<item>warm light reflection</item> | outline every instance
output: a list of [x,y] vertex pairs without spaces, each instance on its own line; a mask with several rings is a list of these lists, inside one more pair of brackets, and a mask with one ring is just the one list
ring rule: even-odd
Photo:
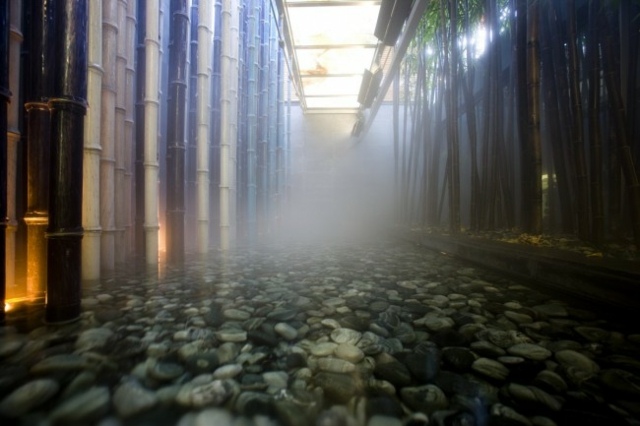
[[5,303],[4,310],[5,312],[9,312],[11,310],[12,306],[10,303]]

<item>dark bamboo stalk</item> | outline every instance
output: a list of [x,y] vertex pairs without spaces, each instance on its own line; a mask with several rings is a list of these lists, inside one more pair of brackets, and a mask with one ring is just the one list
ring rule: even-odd
[[9,224],[8,211],[7,186],[8,181],[7,170],[7,150],[8,144],[7,131],[8,127],[7,114],[7,106],[11,97],[9,85],[9,3],[5,1],[0,6],[0,117],[0,305],[0,324],[5,322],[6,276],[6,247],[5,238],[7,229]]
[[518,136],[520,148],[520,179],[521,183],[520,210],[520,221],[522,229],[526,232],[530,231],[531,213],[528,203],[531,197],[532,187],[531,179],[532,175],[530,160],[532,155],[530,147],[527,118],[529,116],[527,96],[528,91],[527,86],[527,53],[526,49],[527,41],[527,4],[526,0],[516,0],[516,38],[517,98]]
[[552,29],[548,19],[542,19],[543,30],[541,40],[541,51],[544,80],[544,93],[546,118],[548,123],[548,135],[553,157],[553,167],[558,184],[561,224],[561,228],[564,233],[569,233],[573,232],[574,219],[569,180],[563,146],[560,116],[560,111],[558,106],[559,98],[559,91],[556,82],[556,65],[553,60],[552,49],[550,41]]
[[65,0],[57,3],[55,50],[57,60],[52,65],[55,71],[53,97],[48,101],[51,112],[51,158],[50,191],[49,209],[49,224],[47,231],[48,262],[47,267],[47,298],[45,318],[47,322],[56,323],[71,321],[79,318],[81,294],[81,241],[83,233],[82,222],[82,194],[84,117],[86,109],[87,71],[87,0]]
[[457,69],[459,62],[457,28],[457,0],[449,0],[450,38],[449,37],[450,53],[451,57],[449,65],[449,103],[450,107],[448,112],[449,132],[448,139],[449,143],[450,171],[449,211],[450,217],[450,232],[455,234],[460,232],[460,170],[459,147],[458,122],[458,88]]
[[631,222],[636,248],[640,251],[640,186],[628,137],[628,128],[626,124],[626,120],[625,111],[616,77],[614,65],[616,62],[612,52],[613,46],[612,35],[606,17],[600,14],[603,32],[602,45],[603,62],[605,69],[605,80],[607,91],[609,98],[609,105],[614,120],[613,127],[616,134],[618,148],[620,153],[620,161],[627,189],[629,199]]
[[145,216],[144,193],[144,163],[145,107],[145,82],[146,66],[145,45],[146,23],[146,0],[138,0],[137,5],[137,19],[138,29],[137,36],[136,59],[137,70],[136,75],[136,96],[135,119],[136,129],[135,160],[135,245],[138,255],[142,255],[140,260],[144,260],[145,246],[144,218]]
[[592,216],[591,238],[594,243],[601,244],[604,239],[604,216],[603,193],[603,177],[602,148],[600,122],[600,81],[601,75],[600,70],[598,30],[598,25],[599,1],[591,0],[589,4],[589,25],[587,45],[587,57],[589,65],[589,124],[590,171],[591,218]]
[[190,30],[189,17],[189,0],[171,0],[171,21],[169,51],[169,77],[168,92],[169,100],[167,116],[167,152],[166,156],[167,166],[166,238],[167,248],[167,261],[181,262],[184,258],[185,200],[185,128],[188,79],[188,61],[187,56]]
[[584,148],[584,141],[582,111],[579,75],[579,61],[577,45],[576,17],[575,0],[569,0],[567,5],[568,9],[568,40],[569,62],[569,84],[572,110],[571,112],[572,130],[573,150],[577,183],[576,191],[577,193],[577,207],[576,211],[577,215],[578,231],[580,238],[587,239],[589,231],[589,220],[588,179]]
[[199,0],[191,0],[190,17],[190,41],[189,60],[187,66],[189,70],[188,100],[186,105],[188,121],[186,133],[186,140],[185,199],[185,244],[187,249],[194,249],[196,240],[196,226],[197,222],[196,203],[196,171],[197,145],[196,138],[198,125],[197,120],[197,97],[205,95],[197,92],[197,88],[198,72],[197,68],[198,46],[198,16]]
[[529,132],[531,139],[532,192],[530,202],[531,222],[528,230],[534,234],[542,234],[542,188],[541,184],[542,170],[542,161],[540,123],[540,58],[539,35],[539,15],[538,2],[533,2],[528,5],[527,16],[527,71]]

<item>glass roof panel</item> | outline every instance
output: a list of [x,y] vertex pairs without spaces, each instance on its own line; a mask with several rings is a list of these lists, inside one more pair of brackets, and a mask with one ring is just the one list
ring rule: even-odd
[[297,53],[298,63],[301,76],[323,76],[329,74],[357,74],[362,75],[365,68],[369,68],[375,51],[375,48],[350,48],[302,49],[298,48]]
[[320,109],[345,109],[352,110],[358,108],[357,98],[364,70],[370,67],[379,40],[373,35],[380,6],[380,0],[287,0],[285,4],[287,8],[287,14],[299,80],[302,86],[300,96],[307,110]]
[[377,40],[373,33],[380,5],[372,5],[368,2],[361,6],[333,6],[299,7],[289,7],[289,15],[295,45],[359,44],[375,44]]
[[359,107],[359,103],[357,101],[357,96],[351,97],[306,97],[307,108],[312,109],[356,109]]
[[362,79],[362,75],[355,75],[348,77],[318,77],[306,78],[302,80],[305,96],[332,96],[355,95],[357,96]]

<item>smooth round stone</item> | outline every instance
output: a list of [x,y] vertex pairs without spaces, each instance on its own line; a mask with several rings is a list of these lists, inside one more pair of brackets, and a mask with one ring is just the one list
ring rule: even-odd
[[385,301],[380,300],[376,300],[369,305],[369,310],[377,313],[385,311],[389,306],[389,303]]
[[90,422],[103,416],[108,412],[110,403],[110,396],[109,389],[105,386],[93,387],[84,392],[80,393],[73,397],[64,401],[63,403],[54,409],[50,415],[50,419],[55,423],[68,424],[73,424]]
[[537,305],[532,307],[532,309],[546,316],[551,317],[567,317],[568,313],[567,309],[563,306],[559,304],[544,304],[542,305]]
[[236,376],[242,372],[242,366],[238,364],[227,364],[229,365],[224,365],[216,369],[213,373],[213,379],[230,379]]
[[537,375],[533,381],[533,384],[538,387],[542,388],[554,393],[558,393],[566,391],[568,386],[564,379],[557,373],[553,371],[549,370],[541,370]]
[[341,324],[336,320],[331,318],[325,318],[320,321],[320,323],[324,326],[335,330],[341,328]]
[[518,324],[524,324],[533,322],[533,318],[531,316],[511,311],[505,311],[504,314],[507,318],[517,323]]
[[58,355],[54,355],[44,359],[36,364],[31,368],[31,372],[35,374],[43,374],[61,371],[67,371],[80,370],[88,367],[89,365],[88,361],[82,356],[74,354],[62,354]]
[[269,371],[271,372],[266,372],[261,375],[265,383],[271,387],[277,389],[283,389],[287,387],[289,377],[287,373],[283,371]]
[[83,331],[78,337],[76,341],[76,349],[83,351],[87,351],[90,350],[104,347],[113,335],[113,331],[107,328],[90,328],[90,329]]
[[341,359],[330,357],[325,358],[318,358],[318,366],[320,370],[328,372],[337,373],[349,373],[355,371],[356,367],[353,363]]
[[274,328],[275,332],[287,340],[292,340],[296,338],[298,334],[297,330],[293,327],[286,323],[277,323]]
[[531,339],[525,335],[514,330],[508,330],[508,331],[493,329],[487,329],[482,331],[478,332],[477,336],[482,340],[486,340],[501,348],[505,349],[519,343],[531,343]]
[[234,424],[233,418],[231,413],[226,410],[222,409],[214,408],[209,408],[204,410],[203,410],[196,415],[193,422],[193,426],[209,426],[213,425],[218,426],[233,426]]
[[585,339],[590,342],[601,343],[607,341],[611,336],[611,332],[598,327],[578,326],[574,330]]
[[230,329],[220,330],[214,333],[217,339],[223,342],[243,342],[247,340],[247,332],[243,330]]
[[312,345],[310,349],[310,353],[315,356],[322,357],[332,355],[338,346],[338,344],[331,342],[323,342]]
[[176,397],[176,401],[180,404],[197,408],[201,408],[209,406],[220,406],[225,402],[233,395],[235,387],[232,381],[226,380],[214,380],[210,382],[202,384],[189,383],[183,386]]
[[342,298],[338,297],[334,298],[327,299],[322,302],[324,306],[333,307],[337,307],[345,304],[346,300]]
[[561,409],[562,405],[560,401],[542,390],[534,386],[526,386],[515,383],[510,383],[507,387],[507,393],[515,400],[535,405],[541,405],[544,407],[553,411],[558,411]]
[[363,359],[365,355],[363,351],[354,345],[347,343],[343,343],[338,345],[334,352],[335,356],[339,358],[350,362],[355,364],[359,362]]
[[227,309],[223,311],[223,315],[226,319],[238,321],[244,321],[250,318],[251,314],[248,312],[242,310],[234,309]]
[[12,418],[22,416],[45,402],[55,395],[59,391],[59,386],[56,381],[49,379],[38,379],[25,384],[13,391],[0,402],[0,413],[4,416]]
[[471,367],[475,371],[488,377],[499,380],[505,380],[509,374],[509,370],[501,363],[497,361],[487,358],[477,358],[473,363]]
[[113,397],[114,406],[118,414],[123,417],[129,417],[148,410],[152,408],[158,401],[158,399],[154,392],[151,391],[144,388],[135,382],[125,382],[116,388]]
[[347,403],[352,397],[364,394],[364,384],[358,376],[353,377],[352,375],[327,372],[320,372],[314,376],[314,383],[324,391],[324,394],[330,401],[338,403]]
[[367,423],[367,426],[402,426],[403,423],[400,419],[388,416],[379,415],[375,415],[371,417]]
[[528,418],[519,413],[512,408],[500,403],[492,404],[490,411],[489,424],[519,426],[519,425],[526,426],[531,426],[531,423]]
[[7,357],[17,352],[23,347],[27,340],[26,336],[15,334],[0,337],[0,357]]
[[431,384],[427,384],[427,385],[415,387],[405,387],[400,390],[400,395],[404,403],[413,410],[429,414],[431,414],[436,411],[446,409],[448,406],[448,400],[445,394],[438,386]]
[[397,361],[391,362],[376,362],[374,370],[376,377],[387,381],[398,387],[408,386],[411,382],[411,373],[405,365]]
[[274,321],[280,322],[289,321],[295,318],[297,314],[297,310],[293,309],[283,308],[277,308],[267,314],[267,318],[268,318]]
[[424,320],[424,326],[432,331],[438,331],[444,329],[454,327],[455,323],[452,318],[446,317],[425,317]]
[[631,400],[640,400],[640,377],[633,374],[627,371],[619,369],[609,369],[607,370],[603,370],[600,375],[600,380],[606,388]]
[[356,345],[360,339],[362,335],[360,332],[352,329],[344,328],[339,328],[332,331],[330,336],[333,341],[339,344],[344,343],[348,343],[354,345]]
[[476,356],[469,350],[465,348],[461,347],[448,347],[443,349],[442,354],[442,358],[445,364],[455,371],[462,372],[468,371],[475,360]]
[[552,355],[551,351],[541,346],[535,344],[529,343],[522,343],[511,346],[507,350],[507,352],[512,355],[518,356],[536,361],[540,361],[544,360],[548,358]]
[[578,352],[571,350],[562,350],[555,353],[555,358],[560,364],[566,368],[572,367],[576,369],[581,370],[587,373],[597,373],[599,370],[599,366],[592,360],[586,356]]
[[162,381],[169,381],[174,379],[178,377],[183,374],[184,368],[180,365],[175,363],[167,362],[153,362],[148,365],[147,372],[151,378]]

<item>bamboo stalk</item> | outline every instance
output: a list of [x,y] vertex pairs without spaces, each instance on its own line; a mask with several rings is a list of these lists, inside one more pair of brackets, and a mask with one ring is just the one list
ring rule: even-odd
[[114,146],[114,224],[115,228],[114,243],[114,262],[120,264],[124,262],[127,256],[127,247],[125,242],[125,145],[126,131],[125,127],[126,111],[126,68],[127,64],[126,51],[126,28],[127,0],[117,0],[117,28],[115,68],[116,72],[115,79],[115,138],[113,142]]
[[144,123],[145,127],[144,142],[144,193],[145,197],[144,214],[145,246],[145,263],[152,267],[158,265],[158,251],[159,247],[158,238],[159,223],[158,218],[158,173],[159,169],[158,158],[159,94],[160,45],[159,40],[159,3],[154,1],[146,1],[146,29],[145,44],[145,97],[144,102],[145,106]]
[[[8,77],[8,87],[12,97],[7,110],[7,163],[6,167],[7,177],[7,225],[5,242],[6,246],[5,259],[5,273],[8,290],[15,292],[19,289],[16,273],[16,233],[18,229],[18,222],[16,217],[18,154],[18,147],[21,139],[20,122],[20,105],[19,101],[21,74],[20,63],[21,46],[23,38],[21,21],[22,15],[22,0],[11,0],[9,7],[9,14]],[[9,293],[7,297],[11,298],[13,294]]]
[[79,318],[81,307],[81,241],[83,233],[82,224],[82,193],[84,118],[86,110],[87,82],[87,35],[86,26],[88,5],[86,0],[66,0],[56,3],[57,11],[56,20],[58,26],[55,39],[55,52],[58,60],[54,62],[54,84],[53,97],[48,101],[51,112],[51,154],[50,187],[55,197],[50,197],[49,202],[50,219],[47,229],[47,297],[45,311],[45,321],[49,323],[60,323],[73,321]]
[[5,318],[5,305],[7,281],[7,271],[6,267],[7,255],[7,250],[5,239],[9,220],[7,216],[8,211],[7,186],[7,132],[8,128],[7,117],[7,106],[10,100],[9,61],[10,46],[8,29],[10,20],[9,11],[9,3],[4,1],[0,7],[0,28],[4,29],[0,35],[0,256],[2,259],[0,262],[0,302],[2,305],[0,308],[0,324],[4,324]]
[[198,14],[198,60],[197,64],[198,80],[198,99],[197,120],[198,124],[197,139],[197,192],[196,205],[197,217],[196,248],[197,252],[202,254],[206,253],[209,247],[209,228],[210,224],[209,211],[209,186],[210,182],[209,157],[209,141],[211,114],[211,101],[209,96],[211,89],[213,34],[212,28],[213,22],[213,0],[200,0]]
[[134,151],[135,139],[136,91],[136,73],[135,64],[137,21],[136,16],[137,2],[142,0],[128,0],[126,16],[126,39],[125,54],[126,58],[125,81],[126,94],[125,99],[125,128],[124,151],[124,241],[127,258],[135,251],[134,204]]
[[44,298],[46,287],[47,255],[46,248],[45,233],[49,218],[49,189],[50,147],[50,113],[47,101],[52,93],[52,73],[50,67],[44,66],[54,60],[54,51],[52,44],[53,36],[56,32],[54,4],[40,0],[28,2],[30,9],[30,21],[29,30],[30,47],[28,67],[30,71],[29,84],[25,85],[25,101],[27,133],[27,207],[24,218],[27,228],[27,296],[31,299]]
[[186,105],[188,89],[188,63],[187,65],[190,26],[189,11],[189,0],[173,0],[171,4],[170,16],[171,22],[169,52],[169,67],[167,125],[167,148],[166,225],[167,259],[172,262],[180,262],[184,260],[185,243],[184,239],[185,197],[185,137]]
[[103,0],[103,30],[102,63],[104,72],[102,80],[101,113],[101,134],[100,141],[101,145],[100,182],[100,221],[102,230],[101,239],[101,267],[105,270],[113,270],[115,263],[115,235],[116,231],[115,216],[115,143],[116,135],[115,116],[117,81],[117,67],[116,63],[118,24],[118,5],[117,0]]
[[100,240],[101,236],[100,215],[100,193],[101,119],[100,115],[103,71],[102,64],[102,6],[96,2],[89,2],[88,40],[88,84],[87,99],[89,107],[85,119],[83,185],[83,226],[85,233],[82,242],[82,279],[87,280],[96,280],[100,278],[101,247]]

